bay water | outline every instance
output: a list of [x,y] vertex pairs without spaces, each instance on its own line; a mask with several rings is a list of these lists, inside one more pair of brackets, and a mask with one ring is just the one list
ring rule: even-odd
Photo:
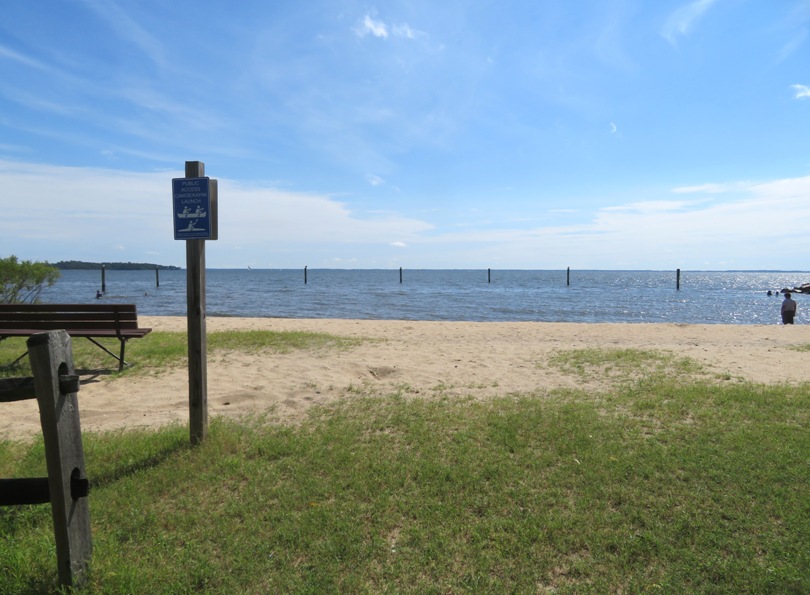
[[[681,271],[680,290],[676,288],[676,271],[621,271],[571,270],[570,277],[565,270],[425,270],[263,269],[207,269],[206,274],[206,316],[428,320],[441,321],[501,321],[670,323],[779,324],[781,298],[777,291],[810,282],[809,272],[723,272]],[[186,316],[186,270],[105,271],[106,292],[101,299],[107,302],[136,303],[140,315]],[[101,270],[64,270],[56,284],[42,293],[41,300],[47,303],[93,303],[102,281]],[[805,318],[804,295],[798,295],[799,311],[797,324],[810,319],[810,312]]]

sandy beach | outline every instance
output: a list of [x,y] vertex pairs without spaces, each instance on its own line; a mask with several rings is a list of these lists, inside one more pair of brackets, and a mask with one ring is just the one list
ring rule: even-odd
[[[415,398],[450,397],[484,399],[514,393],[536,393],[540,399],[545,391],[582,386],[599,390],[608,386],[598,376],[585,379],[549,364],[549,358],[560,351],[590,348],[659,350],[694,359],[718,382],[752,381],[759,383],[792,385],[810,381],[809,354],[794,348],[810,344],[810,326],[744,325],[616,324],[433,322],[318,319],[208,318],[207,332],[223,330],[299,330],[370,339],[350,348],[297,351],[288,354],[219,352],[208,354],[208,403],[210,416],[240,416],[270,411],[273,418],[287,424],[301,418],[311,406],[366,394],[400,393]],[[116,378],[105,376],[84,378],[78,397],[83,431],[99,431],[141,427],[156,428],[168,423],[188,421],[188,371],[183,367]],[[23,439],[40,432],[36,401],[4,404],[0,424],[0,438]],[[183,317],[140,317],[140,325],[158,331],[186,331],[186,321]]]

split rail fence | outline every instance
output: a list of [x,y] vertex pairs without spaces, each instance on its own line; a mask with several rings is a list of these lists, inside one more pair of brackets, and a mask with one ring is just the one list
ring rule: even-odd
[[0,506],[13,506],[51,503],[56,547],[58,578],[61,585],[69,587],[81,586],[85,581],[92,550],[88,499],[89,483],[86,475],[77,396],[80,382],[73,363],[71,338],[64,330],[33,334],[27,341],[33,378],[6,379],[0,382],[0,403],[37,398],[44,440],[48,476],[44,478],[24,478],[0,479]]

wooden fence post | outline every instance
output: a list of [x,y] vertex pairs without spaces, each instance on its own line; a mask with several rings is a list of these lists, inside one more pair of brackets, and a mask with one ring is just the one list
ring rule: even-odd
[[80,378],[75,374],[70,337],[64,330],[33,334],[27,342],[43,431],[50,497],[53,518],[59,581],[62,585],[72,587],[81,585],[86,580],[86,572],[92,549],[88,500],[89,485],[85,469],[77,396]]

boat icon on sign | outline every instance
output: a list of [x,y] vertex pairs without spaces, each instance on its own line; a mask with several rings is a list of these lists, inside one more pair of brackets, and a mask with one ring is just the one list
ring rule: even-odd
[[182,229],[176,230],[181,233],[196,232],[206,231],[206,228],[199,228],[194,226],[198,220],[194,219],[189,222],[188,226]]
[[192,218],[197,219],[206,217],[207,215],[206,211],[203,210],[202,207],[198,206],[195,212],[191,212],[190,207],[184,207],[183,212],[177,214],[177,218],[183,218],[190,219]]

